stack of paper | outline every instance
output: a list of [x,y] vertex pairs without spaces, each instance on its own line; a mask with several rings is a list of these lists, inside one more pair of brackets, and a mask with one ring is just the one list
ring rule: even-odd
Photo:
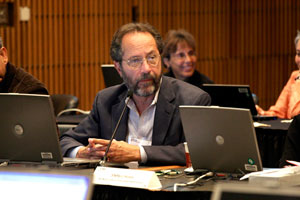
[[249,183],[260,184],[267,186],[274,187],[285,186],[300,185],[300,166],[295,166],[293,167],[284,168],[278,169],[267,170],[260,172],[256,172],[248,174],[245,178],[244,176],[243,179],[248,178],[249,178]]

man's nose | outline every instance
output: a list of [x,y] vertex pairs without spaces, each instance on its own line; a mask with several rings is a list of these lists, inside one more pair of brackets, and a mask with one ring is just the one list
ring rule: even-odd
[[141,71],[144,72],[149,72],[151,67],[150,66],[147,61],[148,60],[144,59],[142,64],[141,67]]

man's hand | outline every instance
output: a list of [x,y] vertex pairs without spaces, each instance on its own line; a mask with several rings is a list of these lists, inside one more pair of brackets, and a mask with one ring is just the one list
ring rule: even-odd
[[100,145],[101,144],[96,144],[92,141],[95,140],[90,138],[89,141],[89,145],[85,146],[86,147],[81,147],[78,151],[76,155],[77,158],[81,158],[96,159],[100,159],[104,156],[105,152],[106,146]]
[[[139,146],[133,145],[131,145],[123,141],[119,141],[113,140],[108,153],[107,156],[108,161],[112,162],[123,163],[134,161],[140,161],[141,159],[140,151]],[[76,157],[83,158],[96,159],[100,159],[104,156],[108,143],[109,145],[109,140],[99,139],[90,138],[89,141],[89,145],[85,147],[80,148],[76,156]]]
[[[112,162],[123,163],[134,161],[140,161],[141,159],[140,151],[139,146],[133,145],[131,145],[123,141],[119,141],[113,140],[113,141],[110,147],[109,151],[107,155],[108,161]],[[92,139],[91,143],[92,142],[93,142],[95,146],[102,146],[102,148],[101,148],[105,153],[106,148],[109,143],[109,140],[99,139]]]

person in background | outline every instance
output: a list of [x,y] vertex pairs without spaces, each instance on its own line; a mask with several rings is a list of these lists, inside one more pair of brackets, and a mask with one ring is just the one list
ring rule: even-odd
[[48,94],[48,92],[46,88],[43,83],[42,83],[30,74],[23,70],[22,68],[13,66],[12,64],[8,62],[8,57],[7,50],[3,45],[2,39],[0,37],[0,93],[21,93],[42,94]]
[[173,78],[162,76],[161,55],[163,47],[163,42],[159,33],[150,24],[136,23],[130,23],[122,26],[114,35],[111,46],[110,53],[113,60],[115,68],[123,79],[124,83],[101,90],[96,97],[90,114],[74,129],[67,131],[61,136],[60,141],[63,156],[96,159],[101,159],[104,155],[113,131],[124,107],[126,110],[107,155],[108,161],[118,163],[125,163],[133,161],[137,161],[141,164],[148,165],[185,165],[185,154],[183,142],[185,141],[179,110],[179,105],[210,105],[210,96],[202,90],[194,86],[179,80]]
[[196,63],[197,59],[196,54],[195,40],[193,36],[188,32],[184,30],[170,30],[167,34],[165,41],[165,45],[163,50],[162,57],[164,65],[170,70],[164,75],[179,79],[201,88],[204,83],[208,83],[210,84],[214,83],[212,80],[203,74],[199,73],[196,69]]
[[296,49],[295,62],[298,67],[298,70],[293,71],[288,81],[281,92],[281,93],[277,100],[275,105],[271,106],[267,111],[263,110],[260,106],[256,105],[256,107],[258,114],[262,115],[271,116],[276,116],[279,118],[283,118],[290,119],[299,114],[300,114],[300,72],[299,74],[300,66],[300,41],[299,43],[300,36],[300,32],[298,31],[297,35],[294,41]]
[[289,127],[288,132],[288,133],[285,140],[285,144],[282,156],[280,160],[279,167],[283,167],[291,164],[286,162],[286,160],[289,160],[296,161],[300,162],[300,118],[300,114],[293,118],[293,120]]

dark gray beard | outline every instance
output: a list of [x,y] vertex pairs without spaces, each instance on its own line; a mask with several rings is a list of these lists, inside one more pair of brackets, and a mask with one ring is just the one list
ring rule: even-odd
[[[133,91],[134,94],[138,96],[145,97],[151,96],[151,95],[155,94],[155,93],[158,89],[160,81],[162,75],[160,73],[160,76],[155,78],[149,74],[143,74],[141,78],[135,83],[132,83],[129,79],[124,72],[122,68],[121,69],[124,82],[129,90]],[[151,79],[153,80],[153,84],[149,85],[146,90],[142,88],[139,88],[138,85],[139,81],[144,80],[146,79]],[[150,90],[149,88],[150,86]]]

